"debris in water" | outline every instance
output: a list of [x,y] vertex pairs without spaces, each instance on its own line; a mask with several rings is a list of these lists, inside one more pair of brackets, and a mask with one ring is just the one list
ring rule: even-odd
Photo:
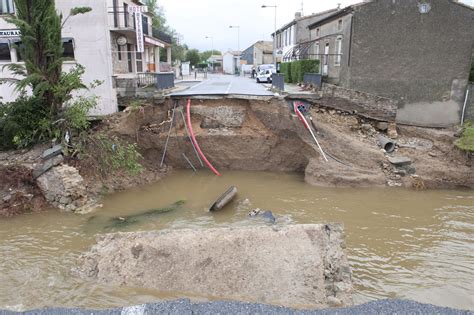
[[237,188],[234,186],[232,186],[217,199],[210,208],[209,211],[214,212],[212,211],[217,211],[223,209],[227,204],[231,202],[233,198],[237,195]]
[[[170,212],[176,210],[183,205],[186,201],[180,200],[168,206],[163,208],[153,209],[148,210],[144,212],[127,216],[122,216],[116,217],[109,219],[106,226],[103,227],[106,229],[110,229],[121,228],[129,226],[140,222],[144,219],[150,218],[158,215]],[[93,221],[98,217],[94,216],[87,221],[89,222]]]
[[253,209],[249,214],[250,217],[260,216],[267,220],[267,221],[271,223],[275,223],[276,220],[272,212],[270,211],[263,211],[259,208],[255,208],[257,209]]

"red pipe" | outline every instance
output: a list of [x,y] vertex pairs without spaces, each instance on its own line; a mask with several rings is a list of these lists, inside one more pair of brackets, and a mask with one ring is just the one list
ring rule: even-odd
[[188,99],[187,104],[187,116],[188,130],[191,136],[193,143],[197,150],[199,155],[206,164],[210,170],[216,174],[217,176],[221,176],[221,175],[212,165],[207,159],[201,150],[197,142],[192,128],[190,112],[191,103],[191,99]]

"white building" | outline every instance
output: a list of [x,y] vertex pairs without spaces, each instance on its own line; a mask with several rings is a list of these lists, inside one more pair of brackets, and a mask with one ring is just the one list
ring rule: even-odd
[[[88,13],[71,17],[63,27],[62,35],[65,49],[64,55],[72,59],[64,63],[63,70],[67,71],[77,63],[85,66],[86,70],[83,79],[86,84],[96,80],[104,81],[102,85],[91,91],[83,93],[91,93],[100,97],[99,106],[89,114],[94,115],[101,115],[113,113],[118,110],[117,101],[116,80],[122,78],[135,78],[140,72],[160,72],[160,48],[167,48],[167,63],[171,64],[171,38],[153,29],[151,25],[151,16],[144,12],[140,21],[131,10],[145,5],[141,0],[56,0],[56,9],[67,17],[72,7],[91,7],[92,11]],[[14,12],[13,0],[0,0],[0,78],[12,78],[11,73],[6,69],[2,69],[5,64],[21,62],[17,47],[22,44],[19,32],[14,25],[7,23],[4,18]],[[17,96],[11,86],[4,84],[0,86],[0,96],[3,102],[13,101]],[[138,52],[139,44],[143,42],[143,52]]]
[[236,72],[236,68],[238,67],[240,58],[240,52],[232,51],[227,51],[222,57],[223,66],[223,70],[224,74],[235,74]]

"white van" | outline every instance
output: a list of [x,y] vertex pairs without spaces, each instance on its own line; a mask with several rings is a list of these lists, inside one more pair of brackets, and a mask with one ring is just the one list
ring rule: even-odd
[[272,77],[273,73],[276,73],[276,69],[274,68],[268,68],[265,70],[260,70],[260,72],[258,72],[256,78],[256,82],[259,83],[263,82],[272,83]]

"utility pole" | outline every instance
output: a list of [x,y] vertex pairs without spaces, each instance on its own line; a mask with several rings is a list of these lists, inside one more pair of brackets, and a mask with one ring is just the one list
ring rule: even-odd
[[274,29],[273,48],[273,62],[275,66],[275,69],[277,69],[276,54],[276,43],[277,39],[276,28],[277,10],[277,6],[275,5],[263,5],[260,7],[265,8],[274,8]]
[[[239,69],[240,63],[240,53],[241,55],[240,48],[240,26],[238,25],[235,26],[231,25],[230,24],[229,28],[237,28],[237,33],[238,37],[237,35],[238,43],[238,55],[237,62],[238,62],[237,66]],[[240,72],[240,69],[239,70]]]
[[207,36],[204,38],[209,39],[211,39],[211,48],[212,46],[211,54],[212,62],[211,60],[212,69],[213,73],[214,71],[214,66],[213,51],[214,53],[213,37],[211,36]]

